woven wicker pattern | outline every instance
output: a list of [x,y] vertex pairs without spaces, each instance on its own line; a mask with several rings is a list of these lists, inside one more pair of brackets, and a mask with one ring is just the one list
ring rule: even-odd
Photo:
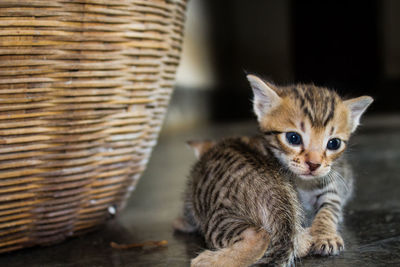
[[86,231],[105,221],[114,210],[120,211],[145,166],[156,140],[169,100],[179,59],[186,0],[23,0],[6,1],[0,1],[0,246],[0,253],[38,244],[49,244]]

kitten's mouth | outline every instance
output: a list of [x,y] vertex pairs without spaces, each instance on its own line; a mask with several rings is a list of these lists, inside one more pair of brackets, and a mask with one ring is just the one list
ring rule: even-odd
[[290,168],[293,173],[301,178],[306,179],[312,179],[316,177],[318,176],[310,170],[301,169],[297,168]]
[[304,179],[311,179],[319,177],[320,176],[315,173],[310,171],[309,171],[301,174],[299,174],[299,178],[300,177]]
[[322,177],[326,175],[326,173],[324,172],[319,171],[319,172],[308,171],[301,174],[298,174],[298,176],[304,179],[311,179],[318,178]]
[[308,169],[302,168],[290,168],[292,172],[301,178],[307,180],[318,178],[323,176],[327,174],[324,171],[320,170],[316,170],[312,171]]
[[302,178],[308,179],[313,178],[317,177],[316,176],[315,174],[309,173],[306,173],[298,175]]

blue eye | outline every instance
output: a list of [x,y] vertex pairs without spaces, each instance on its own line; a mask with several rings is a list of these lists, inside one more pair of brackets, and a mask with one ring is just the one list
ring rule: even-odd
[[289,143],[293,145],[298,145],[302,144],[302,139],[300,135],[301,134],[299,134],[295,132],[290,132],[286,133],[286,138]]
[[327,148],[330,150],[335,150],[339,149],[341,144],[341,140],[337,138],[332,138],[334,139],[330,139],[327,144]]

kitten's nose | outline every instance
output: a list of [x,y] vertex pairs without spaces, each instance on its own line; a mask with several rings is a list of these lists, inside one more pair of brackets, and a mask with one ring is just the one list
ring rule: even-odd
[[307,161],[306,163],[309,167],[310,171],[313,171],[317,169],[322,165],[318,163],[312,163],[314,162]]

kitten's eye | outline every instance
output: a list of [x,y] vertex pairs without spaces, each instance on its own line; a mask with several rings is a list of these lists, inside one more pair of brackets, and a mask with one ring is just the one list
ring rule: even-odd
[[341,144],[341,140],[337,138],[332,138],[334,139],[330,139],[327,144],[327,148],[330,150],[335,150],[339,149]]
[[290,132],[286,133],[286,138],[289,143],[293,145],[298,145],[302,144],[302,139],[300,135],[301,134],[299,134],[295,132]]

